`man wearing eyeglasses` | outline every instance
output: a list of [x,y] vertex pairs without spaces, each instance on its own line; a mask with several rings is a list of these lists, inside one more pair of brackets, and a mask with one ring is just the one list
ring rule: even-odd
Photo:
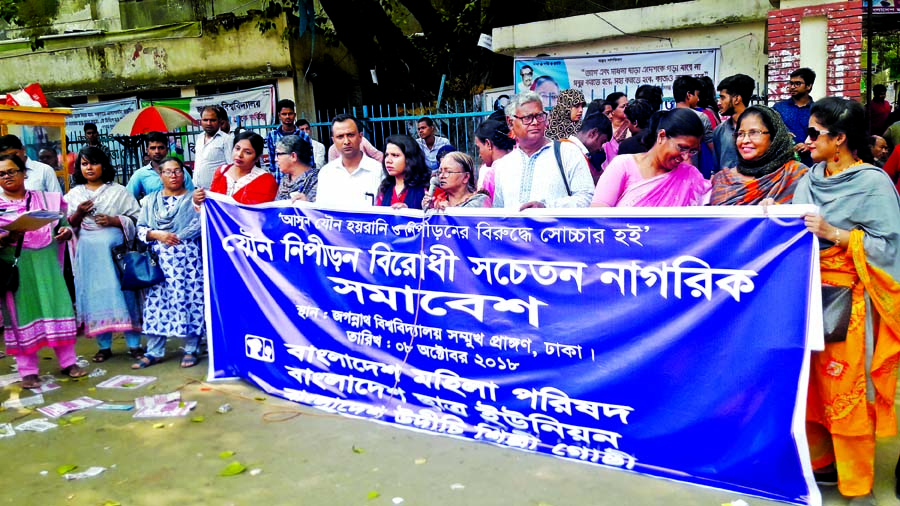
[[544,110],[541,98],[537,93],[529,91],[516,95],[506,109],[507,121],[518,144],[510,154],[494,162],[495,188],[493,207],[523,210],[529,208],[562,208],[589,207],[594,189],[588,165],[580,149],[572,142],[552,142],[543,136],[547,127],[547,114]]
[[[159,163],[168,155],[169,149],[168,138],[164,133],[154,131],[147,134],[147,153],[150,159],[148,164],[135,171],[126,185],[126,189],[140,202],[142,197],[163,189],[163,184],[160,174]],[[184,176],[184,186],[189,192],[194,190],[194,186],[190,174],[185,171]]]
[[805,143],[806,137],[806,132],[809,122],[811,108],[815,101],[809,96],[817,75],[809,68],[800,68],[791,73],[789,83],[790,99],[776,103],[773,107],[780,115],[794,139],[794,151],[800,154],[800,160],[804,165],[811,166],[813,162]]
[[25,186],[26,190],[42,191],[62,193],[60,184],[52,167],[44,163],[29,158],[22,142],[17,136],[11,134],[0,137],[0,154],[12,154],[16,156],[26,164],[26,173]]

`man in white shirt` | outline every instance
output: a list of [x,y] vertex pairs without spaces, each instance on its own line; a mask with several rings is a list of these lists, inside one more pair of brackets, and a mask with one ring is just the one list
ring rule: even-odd
[[511,130],[518,142],[516,148],[506,156],[494,162],[495,188],[493,207],[523,210],[529,208],[560,208],[589,207],[593,195],[594,187],[586,160],[579,147],[570,142],[559,142],[560,167],[558,162],[553,143],[544,137],[547,118],[540,95],[530,91],[516,95],[507,107],[507,118]]
[[360,145],[362,139],[357,121],[352,115],[342,114],[332,119],[332,138],[340,153],[340,157],[326,164],[319,173],[316,202],[324,206],[345,209],[361,208],[374,205],[383,174],[382,165],[362,152]]
[[29,158],[20,139],[14,135],[11,134],[0,137],[0,154],[14,154],[26,164],[26,171],[25,188],[28,190],[54,192],[62,193],[62,190],[53,168],[46,164]]
[[216,168],[222,165],[232,163],[232,147],[233,141],[232,136],[221,130],[221,126],[227,118],[220,118],[218,110],[213,106],[205,106],[201,112],[201,126],[205,132],[197,137],[195,145],[193,176],[195,187],[207,189],[210,187]]
[[440,148],[444,146],[450,145],[449,139],[435,135],[435,129],[433,120],[428,117],[421,117],[417,123],[417,130],[419,138],[416,139],[425,157],[428,166],[430,170],[435,170],[440,167],[437,158],[437,153]]
[[321,143],[312,138],[311,126],[308,120],[302,118],[297,121],[297,128],[310,136],[310,140],[313,148],[313,159],[315,163],[315,168],[321,169],[326,163],[325,159],[326,151],[324,144]]

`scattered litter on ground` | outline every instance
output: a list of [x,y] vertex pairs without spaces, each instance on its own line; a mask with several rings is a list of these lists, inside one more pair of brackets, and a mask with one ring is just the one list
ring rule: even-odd
[[95,378],[105,376],[108,372],[104,369],[96,368],[98,369],[94,369],[88,374],[88,378]]
[[262,471],[262,470],[258,468],[255,468],[251,470],[250,469],[249,473],[251,476],[255,476],[259,475]]
[[76,361],[76,365],[81,368],[84,369],[84,368],[88,368],[91,364],[85,357],[81,356],[77,356]]
[[234,476],[242,473],[247,469],[244,465],[237,461],[233,461],[223,468],[219,473],[220,476]]
[[402,504],[404,501],[405,500],[401,497],[396,497],[392,498],[392,503],[396,505]]
[[102,410],[124,411],[128,411],[134,408],[134,406],[129,404],[111,404],[105,403],[95,407],[95,409]]
[[113,500],[107,500],[101,505],[104,506],[122,506],[121,503],[118,502]]
[[97,388],[120,389],[127,389],[127,390],[140,388],[157,380],[157,377],[151,376],[119,375],[117,375],[97,384]]
[[201,423],[205,421],[205,417],[203,416],[196,416],[191,419],[191,422],[196,423]]
[[221,459],[226,459],[231,457],[236,454],[235,453],[234,451],[222,451],[224,452],[220,452],[219,457]]
[[43,383],[40,387],[29,389],[29,390],[36,394],[41,394],[59,389],[62,387],[53,381],[49,381],[51,382]]
[[360,454],[366,453],[365,452],[365,450],[361,448],[354,445],[352,448],[353,453]]
[[13,372],[13,373],[5,375],[0,376],[0,387],[4,387],[20,381],[22,380],[17,372]]
[[11,424],[7,423],[2,423],[4,424],[0,424],[0,438],[14,437],[16,433]]
[[427,459],[423,458],[418,458],[414,460],[414,463],[417,465],[421,465],[427,463]]
[[19,397],[17,398],[12,398],[2,403],[2,407],[7,409],[24,408],[32,406],[39,405],[44,403],[44,399],[42,394],[36,394],[36,395],[24,398]]
[[378,498],[380,495],[381,494],[377,491],[373,491],[375,490],[368,492],[367,497],[367,499],[371,500],[374,499]]
[[230,404],[226,403],[227,404],[223,404],[217,408],[216,412],[222,414],[228,413],[229,412],[233,410],[232,406]]
[[723,503],[722,506],[749,506],[749,504],[743,500],[739,499],[728,503]]
[[73,471],[78,468],[78,466],[74,464],[66,464],[68,465],[63,465],[58,467],[56,471],[59,475],[63,475],[72,471]]
[[450,485],[450,489],[453,490],[461,490],[465,488],[466,487],[462,484],[458,483],[455,483]]
[[185,402],[176,401],[164,404],[146,407],[135,412],[132,418],[148,418],[171,417],[182,417],[187,415],[190,411],[196,407],[197,401]]
[[94,466],[96,467],[91,467],[86,470],[82,472],[76,473],[69,473],[63,474],[63,478],[68,481],[75,480],[79,480],[94,477],[99,475],[106,471],[106,468],[102,467],[98,467]]
[[181,395],[178,391],[165,394],[159,394],[151,396],[146,396],[135,398],[134,405],[137,410],[141,410],[145,408],[168,404],[175,402],[179,402],[181,399]]
[[16,431],[26,431],[43,432],[58,427],[58,425],[44,418],[27,421],[15,427]]
[[39,474],[42,476],[46,476],[50,473],[46,470],[41,470]]
[[73,400],[61,402],[38,408],[38,411],[51,418],[58,418],[67,413],[96,406],[103,404],[103,401],[84,396]]

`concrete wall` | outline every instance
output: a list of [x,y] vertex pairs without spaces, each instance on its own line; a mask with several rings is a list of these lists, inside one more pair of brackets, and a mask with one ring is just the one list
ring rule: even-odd
[[[764,94],[767,57],[765,53],[766,17],[769,7],[768,0],[743,0],[735,2],[724,2],[717,0],[697,0],[692,2],[572,17],[495,29],[493,33],[494,51],[518,57],[543,55],[556,56],[572,56],[653,51],[672,49],[721,48],[722,57],[718,80],[736,73],[746,73],[757,81],[759,91]],[[611,25],[631,34],[625,36]]]

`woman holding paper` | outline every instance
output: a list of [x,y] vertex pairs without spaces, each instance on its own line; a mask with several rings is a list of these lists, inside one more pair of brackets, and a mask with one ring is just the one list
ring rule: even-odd
[[145,368],[157,363],[164,357],[167,337],[183,338],[185,351],[181,363],[181,368],[192,367],[199,362],[198,344],[204,330],[203,271],[201,253],[199,213],[191,203],[191,195],[186,188],[183,163],[178,158],[170,157],[160,161],[160,173],[163,183],[163,189],[146,196],[141,203],[141,211],[137,226],[138,238],[150,246],[157,255],[166,278],[164,282],[153,286],[148,291],[143,313],[143,330],[147,337],[147,353],[131,367],[135,369]]
[[89,146],[80,151],[77,158],[73,178],[77,185],[64,197],[68,205],[69,219],[78,236],[73,267],[76,292],[76,314],[79,327],[83,326],[84,335],[96,338],[99,349],[93,357],[93,362],[103,362],[111,358],[112,332],[124,332],[130,356],[137,359],[144,354],[141,348],[141,301],[139,292],[121,290],[118,275],[110,250],[126,241],[131,242],[135,233],[135,222],[140,209],[134,197],[125,187],[114,182],[116,172],[105,153],[98,148]]
[[[15,356],[24,389],[40,387],[38,350],[45,347],[54,348],[63,374],[73,378],[85,376],[86,371],[77,365],[75,352],[76,330],[75,317],[62,271],[63,242],[72,238],[74,233],[61,212],[58,221],[24,233],[3,233],[0,237],[0,258],[9,263],[13,262],[20,240],[22,245],[17,264],[20,285],[14,293],[3,293],[0,297],[6,353]],[[0,197],[0,227],[7,226],[23,213],[35,210],[59,212],[63,206],[61,194],[53,192],[29,191],[25,189],[26,166],[16,155],[0,155],[0,187],[4,191]]]
[[826,349],[812,353],[807,408],[807,432],[813,467],[819,475],[836,477],[840,493],[847,497],[871,496],[874,474],[875,438],[896,435],[897,429],[894,402],[900,346],[900,232],[900,199],[888,175],[873,165],[866,135],[866,113],[861,103],[841,98],[827,97],[816,101],[812,107],[806,144],[815,163],[797,185],[792,203],[819,205],[819,213],[804,216],[806,228],[819,238]]

